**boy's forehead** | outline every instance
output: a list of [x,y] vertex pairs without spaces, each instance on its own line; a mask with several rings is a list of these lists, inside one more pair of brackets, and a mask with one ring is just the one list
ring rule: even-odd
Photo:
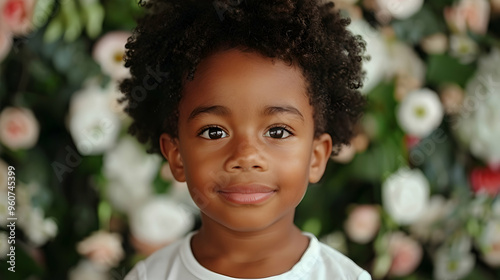
[[295,66],[286,64],[280,60],[267,57],[255,51],[243,51],[234,48],[227,50],[219,51],[201,60],[194,75],[194,80],[185,82],[185,88],[197,83],[212,84],[220,80],[224,81],[224,77],[233,78],[239,73],[244,73],[247,75],[257,74],[246,78],[250,79],[251,77],[257,78],[258,75],[264,74],[272,75],[275,81],[286,83],[290,80],[301,81],[305,90],[305,80],[300,69]]
[[199,106],[208,107],[224,103],[231,104],[231,102],[246,102],[246,109],[254,108],[260,111],[267,106],[283,105],[287,102],[302,110],[310,105],[305,81],[300,70],[281,61],[268,58],[253,52],[244,52],[234,49],[217,53],[206,58],[199,65],[192,81],[188,81],[184,86],[182,100],[180,104],[181,114],[186,117]]

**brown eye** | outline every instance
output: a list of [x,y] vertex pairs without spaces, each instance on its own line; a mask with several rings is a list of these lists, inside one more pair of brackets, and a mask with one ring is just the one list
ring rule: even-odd
[[218,127],[208,127],[200,132],[199,135],[200,136],[206,139],[210,139],[211,140],[224,138],[228,136],[228,134],[222,129]]
[[273,127],[268,130],[264,136],[265,136],[277,139],[282,139],[287,138],[292,135],[291,134],[288,130],[282,127]]

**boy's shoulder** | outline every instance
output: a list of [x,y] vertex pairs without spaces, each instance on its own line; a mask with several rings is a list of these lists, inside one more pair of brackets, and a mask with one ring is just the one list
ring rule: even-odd
[[132,270],[127,275],[124,280],[132,280],[155,279],[166,279],[166,272],[170,270],[169,268],[174,266],[179,265],[180,259],[180,253],[182,245],[186,240],[193,233],[191,233],[182,239],[176,241],[163,247],[152,254],[145,259],[136,264]]
[[[316,256],[309,257],[305,255],[301,261],[308,258],[314,260],[317,262],[313,265],[315,269],[311,273],[317,278],[313,277],[310,279],[324,279],[325,274],[334,279],[342,279],[365,280],[371,280],[371,276],[366,271],[360,267],[352,260],[337,250],[321,242],[311,233],[304,232],[304,234],[310,237],[311,242],[316,244],[310,244],[310,249],[306,252]],[[315,249],[311,248],[315,246]]]

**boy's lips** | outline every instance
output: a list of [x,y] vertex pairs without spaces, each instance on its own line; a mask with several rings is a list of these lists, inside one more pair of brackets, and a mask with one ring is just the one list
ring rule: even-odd
[[248,184],[244,185],[233,185],[222,188],[217,190],[217,193],[230,202],[237,204],[256,204],[261,203],[267,200],[274,195],[277,190],[264,185],[254,184]]

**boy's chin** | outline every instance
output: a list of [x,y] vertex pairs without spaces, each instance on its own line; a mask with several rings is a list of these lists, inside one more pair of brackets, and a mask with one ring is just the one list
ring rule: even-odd
[[[290,223],[293,223],[293,212],[292,214],[292,218],[288,219],[287,217],[281,217],[267,213],[263,213],[259,211],[250,211],[241,209],[244,211],[232,211],[232,213],[227,213],[231,216],[219,217],[216,221],[207,216],[206,219],[211,219],[210,223],[214,222],[219,225],[232,231],[237,232],[246,233],[264,231],[271,229],[271,228],[279,226],[279,224],[289,226]],[[204,222],[207,222],[204,218]]]

